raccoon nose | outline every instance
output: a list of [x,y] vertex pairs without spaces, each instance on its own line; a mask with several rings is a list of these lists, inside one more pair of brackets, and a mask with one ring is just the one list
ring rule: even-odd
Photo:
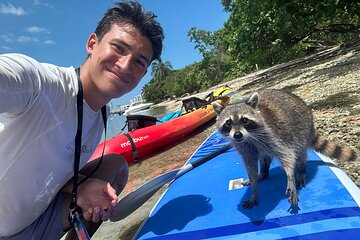
[[241,140],[243,138],[243,134],[240,132],[235,132],[234,135],[234,139],[237,140]]

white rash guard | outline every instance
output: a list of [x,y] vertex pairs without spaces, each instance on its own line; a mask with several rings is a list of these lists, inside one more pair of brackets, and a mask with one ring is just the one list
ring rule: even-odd
[[[74,143],[77,127],[77,113],[76,98],[78,90],[77,76],[73,67],[64,68],[49,64],[40,63],[29,57],[18,54],[2,54],[0,58],[0,237],[12,235],[19,232],[30,224],[42,214],[60,189],[73,175]],[[101,112],[94,112],[84,101],[83,112],[82,148],[80,168],[84,166],[99,142],[103,131],[103,123]]]

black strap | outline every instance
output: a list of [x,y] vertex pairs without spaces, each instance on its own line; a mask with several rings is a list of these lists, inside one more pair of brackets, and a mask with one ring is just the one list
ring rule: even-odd
[[[70,214],[74,214],[78,210],[78,206],[76,204],[77,200],[78,176],[80,159],[81,149],[82,128],[83,116],[83,91],[79,76],[80,76],[80,69],[78,68],[76,69],[78,84],[77,105],[77,116],[78,114],[77,132],[75,138],[75,150],[73,166],[74,171],[73,182],[73,187],[71,200],[70,207]],[[70,222],[73,223],[73,219],[74,218],[70,217]]]
[[124,133],[124,135],[128,138],[130,143],[131,143],[133,155],[134,157],[134,163],[137,163],[138,161],[138,153],[134,142],[132,138],[128,133]]
[[105,139],[104,143],[101,157],[97,165],[88,176],[86,176],[81,180],[78,183],[78,185],[82,184],[84,182],[92,176],[100,166],[102,162],[105,150],[106,138],[107,120],[106,121],[107,117],[106,106],[105,106],[101,108],[101,110],[104,126],[104,135]]
[[128,125],[128,121],[126,119],[124,126],[121,130],[119,134],[123,132],[123,131],[126,127]]
[[75,138],[75,146],[74,163],[73,167],[74,169],[73,184],[72,197],[70,206],[69,220],[71,224],[75,223],[73,217],[76,212],[80,212],[81,209],[77,206],[77,190],[78,186],[84,182],[94,174],[96,170],[100,167],[103,157],[105,149],[106,137],[107,121],[107,117],[106,106],[103,106],[101,109],[104,126],[105,136],[105,141],[101,157],[97,165],[90,174],[80,181],[78,181],[80,163],[81,147],[82,146],[81,142],[82,134],[83,112],[83,91],[82,84],[80,78],[80,68],[78,68],[74,71],[76,71],[78,83],[78,88],[79,88],[77,96],[77,113],[78,117],[77,132]]

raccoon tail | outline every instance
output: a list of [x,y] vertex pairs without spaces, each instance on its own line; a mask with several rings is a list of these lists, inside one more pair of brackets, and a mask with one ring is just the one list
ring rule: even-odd
[[353,161],[357,159],[357,155],[355,151],[349,147],[346,147],[340,146],[335,143],[324,138],[317,133],[316,133],[314,139],[312,143],[312,148],[317,151],[331,158],[335,158],[339,160],[346,161]]

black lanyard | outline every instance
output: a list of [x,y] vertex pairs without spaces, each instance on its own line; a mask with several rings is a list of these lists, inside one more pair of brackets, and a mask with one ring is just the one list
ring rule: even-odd
[[[105,149],[105,143],[103,148],[102,155],[97,165],[90,174],[80,181],[78,181],[79,169],[80,165],[81,145],[82,132],[83,114],[83,91],[82,84],[80,80],[80,68],[78,68],[74,71],[76,71],[78,83],[78,88],[79,88],[77,96],[77,113],[78,117],[77,132],[75,138],[75,143],[74,166],[73,188],[72,193],[72,197],[70,205],[69,221],[72,225],[74,222],[74,217],[73,217],[76,213],[80,213],[80,209],[77,205],[77,190],[78,186],[84,182],[93,175],[96,170],[98,169],[101,164],[103,157]],[[106,131],[107,127],[106,120],[107,119],[106,106],[103,106],[101,109],[103,121],[104,122],[105,140],[106,138]]]

